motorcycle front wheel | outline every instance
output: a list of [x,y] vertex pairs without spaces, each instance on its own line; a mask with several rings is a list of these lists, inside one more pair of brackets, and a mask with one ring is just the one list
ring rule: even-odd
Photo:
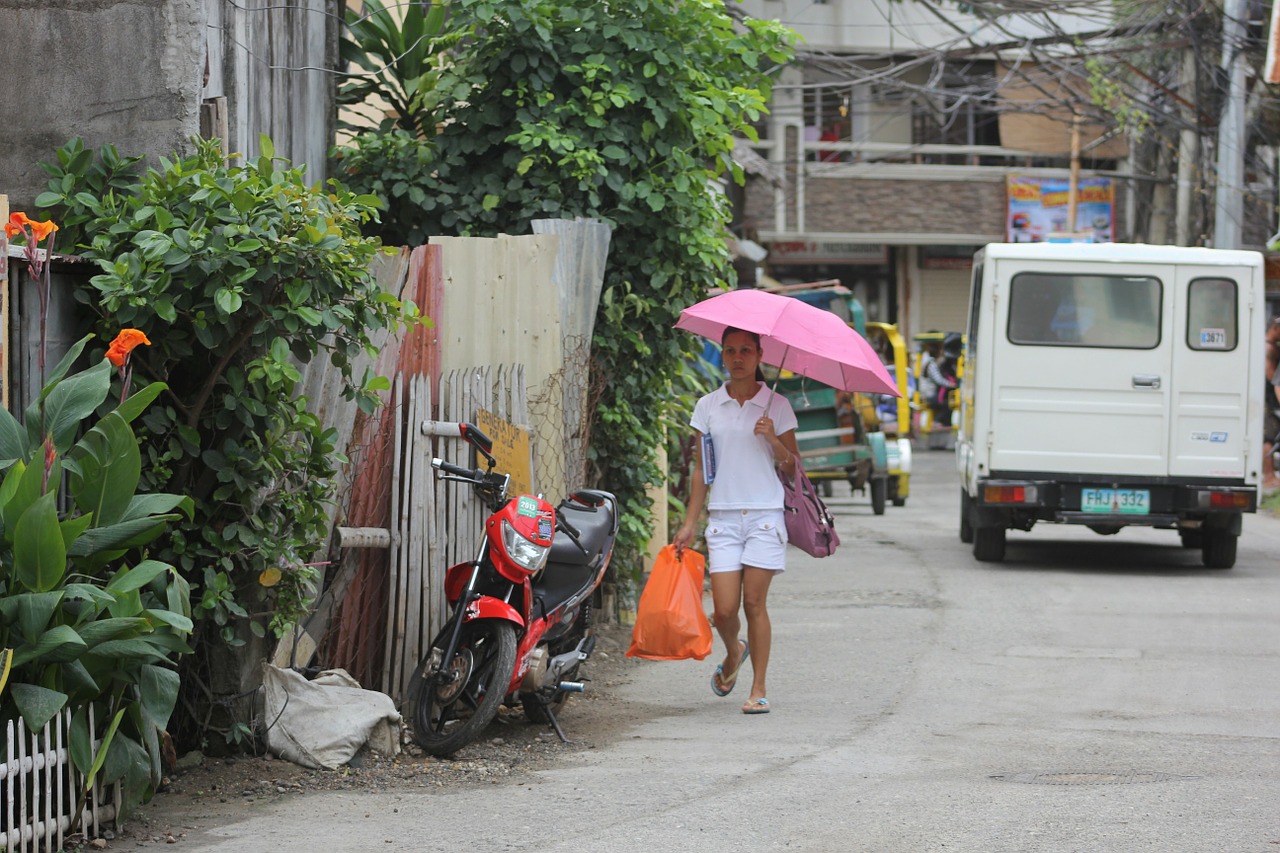
[[[517,647],[515,627],[510,623],[493,619],[483,619],[464,624],[453,660],[441,665],[439,672],[427,671],[433,656],[430,649],[410,680],[406,709],[416,743],[428,754],[439,756],[452,754],[473,740],[494,718],[503,700],[515,668]],[[447,636],[437,640],[433,650],[446,642]]]

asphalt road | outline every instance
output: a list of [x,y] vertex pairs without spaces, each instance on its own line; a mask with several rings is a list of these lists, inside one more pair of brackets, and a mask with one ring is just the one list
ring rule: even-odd
[[1010,533],[1006,563],[978,564],[957,537],[958,489],[951,453],[920,452],[907,504],[876,518],[867,499],[840,487],[832,501],[844,542],[837,556],[819,562],[792,549],[790,570],[774,584],[769,602],[776,634],[770,676],[772,714],[750,718],[738,713],[746,681],[727,700],[713,697],[706,683],[714,660],[645,664],[615,698],[664,707],[666,712],[603,749],[574,754],[558,767],[517,783],[431,793],[316,794],[288,800],[211,833],[203,851],[339,851],[403,849],[426,851],[770,851],[1274,851],[1280,848],[1280,581],[1280,520],[1248,516],[1235,569],[1210,571],[1170,533],[1133,528],[1107,538],[1077,527],[1039,526],[1033,533]]

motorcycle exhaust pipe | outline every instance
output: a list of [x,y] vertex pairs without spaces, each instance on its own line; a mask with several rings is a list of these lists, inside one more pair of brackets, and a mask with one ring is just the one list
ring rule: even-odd
[[582,682],[562,681],[557,684],[557,689],[569,693],[585,693],[585,684]]

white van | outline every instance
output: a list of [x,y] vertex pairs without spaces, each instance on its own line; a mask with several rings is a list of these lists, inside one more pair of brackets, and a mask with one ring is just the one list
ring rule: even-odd
[[1201,548],[1204,566],[1225,569],[1234,566],[1242,513],[1256,511],[1262,458],[1265,305],[1263,257],[1258,253],[1143,244],[988,244],[974,258],[956,451],[962,481],[960,537],[982,562],[1004,559],[1007,529],[1029,530],[1039,521],[1086,525],[1100,534],[1113,534],[1131,524],[1178,531],[1183,546]]

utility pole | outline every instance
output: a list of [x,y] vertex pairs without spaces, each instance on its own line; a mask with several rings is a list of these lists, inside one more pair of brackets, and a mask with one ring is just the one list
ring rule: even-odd
[[1077,231],[1077,209],[1079,193],[1080,169],[1080,132],[1081,115],[1073,110],[1070,139],[1071,143],[1070,175],[1068,193],[1068,213],[1066,231],[1071,232]]
[[1243,212],[1243,169],[1245,134],[1245,69],[1243,51],[1247,10],[1246,0],[1226,0],[1224,7],[1222,66],[1228,80],[1227,98],[1219,124],[1215,208],[1214,247],[1222,249],[1240,249]]
[[1180,91],[1183,96],[1181,111],[1184,127],[1181,131],[1178,150],[1176,208],[1176,231],[1175,244],[1182,246],[1193,246],[1193,191],[1199,175],[1200,144],[1198,112],[1191,103],[1196,100],[1197,65],[1194,51],[1189,48],[1184,51],[1180,87]]

